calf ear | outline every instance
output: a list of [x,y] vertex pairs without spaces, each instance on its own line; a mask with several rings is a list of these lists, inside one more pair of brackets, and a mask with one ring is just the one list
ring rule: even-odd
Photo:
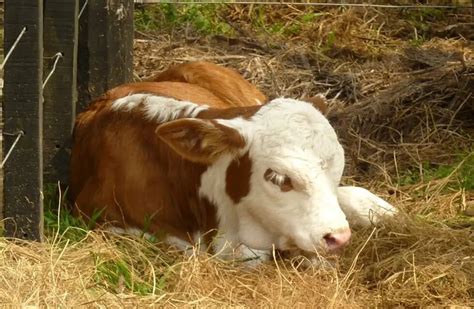
[[220,156],[226,153],[234,153],[245,146],[245,140],[237,130],[223,125],[214,120],[188,119],[179,119],[162,124],[158,127],[157,132],[158,136],[177,153],[184,158],[191,161],[200,163],[209,164],[213,162]]
[[325,115],[327,111],[328,107],[328,105],[327,100],[325,96],[321,94],[318,94],[318,95],[310,97],[304,97],[302,100],[310,103],[323,114]]

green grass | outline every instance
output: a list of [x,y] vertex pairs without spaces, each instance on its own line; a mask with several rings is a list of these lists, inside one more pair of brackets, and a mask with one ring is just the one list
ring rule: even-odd
[[166,4],[160,4],[158,5],[147,5],[135,10],[134,22],[137,30],[147,32],[147,31],[166,30],[177,28],[183,29],[189,25],[195,31],[200,34],[217,34],[231,36],[235,33],[233,29],[220,14],[225,5],[219,4],[207,4],[203,5],[195,4],[186,5]]
[[[407,191],[413,199],[424,199],[429,201],[432,196],[437,193],[448,194],[463,191],[474,191],[474,152],[459,154],[451,164],[434,164],[427,162],[422,165],[421,171],[417,169],[408,169],[399,177],[399,187],[409,186],[413,186]],[[442,219],[438,218],[439,222],[452,228],[465,228],[474,227],[474,217],[464,214],[461,207],[462,203],[460,199],[456,202],[450,201],[455,203],[456,207],[456,211],[449,216]],[[417,213],[417,216],[425,218],[431,222],[432,215],[440,212],[439,204],[435,204],[432,208],[431,203],[427,203],[425,208]]]
[[455,161],[450,164],[433,164],[429,162],[423,163],[421,172],[419,169],[409,169],[402,174],[399,179],[399,186],[416,185],[414,184],[425,183],[450,177],[450,178],[444,189],[445,190],[457,190],[461,189],[470,190],[474,190],[474,152],[470,152],[470,153],[458,155]]
[[55,184],[46,184],[43,191],[44,197],[44,224],[46,237],[56,234],[60,234],[64,236],[62,238],[74,241],[81,241],[86,235],[88,230],[90,229],[88,224],[81,219],[73,216],[69,207],[67,207],[66,202],[67,191],[63,194],[59,194],[58,186]]
[[114,255],[106,254],[95,254],[94,258],[96,270],[95,279],[96,283],[115,292],[119,292],[125,289],[138,295],[143,295],[158,294],[168,286],[170,278],[179,266],[171,255],[165,253],[158,244],[143,237],[122,237],[112,237],[107,241],[112,244],[115,249]]
[[276,35],[285,38],[289,38],[298,35],[308,27],[317,22],[320,17],[327,13],[312,12],[310,11],[303,13],[289,21],[282,18],[273,18],[268,13],[268,7],[260,4],[252,13],[251,19],[252,21],[252,29],[255,33]]
[[[161,30],[182,29],[189,27],[199,34],[208,35],[216,35],[235,36],[236,32],[224,17],[227,13],[228,5],[222,4],[190,4],[186,5],[172,4],[157,4],[155,5],[144,5],[135,10],[135,26],[137,30],[145,32]],[[256,5],[250,16],[251,30],[258,34],[268,34],[285,38],[297,35],[308,26],[318,22],[318,19],[326,13],[312,12],[306,12],[295,18],[289,22],[281,18],[274,18],[268,14],[269,10],[268,6],[262,5]]]
[[410,10],[402,17],[405,19],[411,24],[414,30],[412,39],[409,40],[409,43],[414,46],[420,46],[432,36],[432,24],[435,22],[439,23],[441,21],[445,18],[446,10],[443,10],[435,8],[424,8],[417,10]]
[[97,256],[96,259],[96,275],[95,277],[96,283],[110,289],[116,293],[122,289],[126,289],[138,295],[145,295],[156,294],[156,291],[163,291],[166,286],[166,282],[167,276],[162,275],[157,279],[145,274],[134,266],[132,261],[119,258],[114,260],[105,260],[104,258]]

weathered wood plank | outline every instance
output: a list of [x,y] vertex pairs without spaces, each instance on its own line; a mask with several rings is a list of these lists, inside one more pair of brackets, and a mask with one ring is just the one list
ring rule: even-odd
[[33,240],[41,240],[43,233],[42,166],[42,65],[43,51],[42,47],[43,1],[19,0],[5,0],[5,50],[9,50],[23,27],[27,27],[27,31],[20,41],[6,65],[4,74],[5,82],[3,91],[4,97],[3,116],[4,120],[4,154],[11,146],[16,137],[5,134],[23,131],[24,135],[20,140],[4,167],[4,207],[5,231],[7,236]]
[[[89,1],[87,6],[80,18],[78,65],[79,69],[78,74],[79,100],[78,109],[82,109],[90,100],[99,96],[109,89],[133,79],[133,0],[118,0],[114,1],[104,0]],[[85,2],[81,1],[80,7]]]
[[77,49],[79,0],[44,0],[44,69],[45,78],[52,71],[55,60],[55,56],[59,51],[62,55],[58,61],[55,71],[45,86],[43,92],[44,96],[43,115],[44,124],[43,129],[43,176],[45,182],[56,182],[67,183],[69,171],[69,155],[70,151],[69,144],[75,116],[75,109],[77,98]]

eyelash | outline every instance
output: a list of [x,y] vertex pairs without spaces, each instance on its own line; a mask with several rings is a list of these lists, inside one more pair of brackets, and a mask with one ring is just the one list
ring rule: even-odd
[[271,169],[267,169],[264,175],[265,180],[269,181],[275,185],[279,186],[281,191],[283,192],[287,192],[293,190],[293,186],[290,178],[286,175],[282,175],[277,173]]

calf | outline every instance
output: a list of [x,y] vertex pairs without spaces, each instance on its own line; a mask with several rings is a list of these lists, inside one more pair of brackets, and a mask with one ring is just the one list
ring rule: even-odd
[[[311,103],[285,98],[278,98],[263,105],[229,106],[219,91],[188,83],[167,81],[126,84],[111,90],[93,103],[76,120],[71,161],[71,195],[74,200],[76,214],[91,217],[98,211],[100,220],[123,230],[144,229],[149,233],[167,232],[166,240],[183,248],[199,242],[202,248],[208,247],[222,257],[256,257],[264,259],[273,247],[281,250],[298,249],[306,251],[339,249],[347,243],[350,237],[349,221],[365,225],[385,214],[393,213],[393,207],[367,190],[356,187],[339,187],[344,165],[344,154],[335,132],[326,119]],[[239,76],[233,83],[248,83]]]

